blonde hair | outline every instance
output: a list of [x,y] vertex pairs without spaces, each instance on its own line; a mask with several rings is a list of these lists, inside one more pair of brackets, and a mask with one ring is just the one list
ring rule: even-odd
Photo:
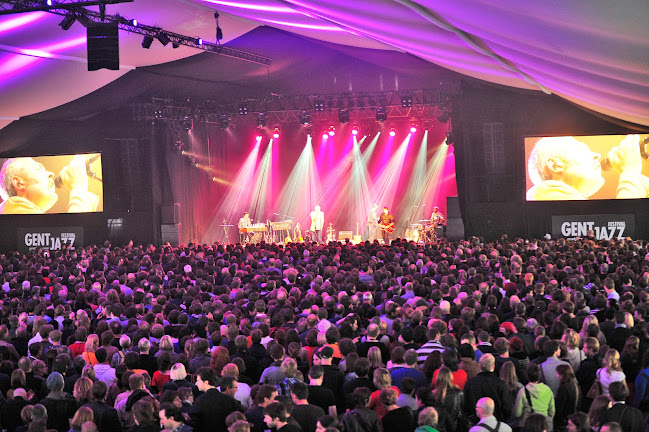
[[625,312],[625,318],[624,322],[628,329],[629,328],[633,328],[634,326],[634,321],[633,317],[629,312]]
[[572,329],[566,329],[563,335],[561,340],[565,343],[568,348],[569,349],[573,350],[579,348],[579,344],[580,340],[579,335]]
[[170,379],[173,380],[182,380],[186,378],[187,377],[187,373],[185,367],[182,363],[176,363],[171,367],[170,372]]
[[92,400],[92,390],[93,382],[89,377],[83,376],[76,380],[73,390],[73,397],[78,401],[84,400],[82,399]]
[[375,386],[378,390],[391,387],[392,386],[391,377],[390,373],[384,368],[379,368],[374,371],[373,378],[373,382]]
[[165,335],[160,339],[158,349],[164,351],[168,351],[172,352],[174,351],[173,342],[171,336],[167,335]]
[[383,363],[380,349],[376,346],[373,346],[368,350],[367,357],[370,362],[371,369],[372,368],[382,368],[386,366]]
[[94,415],[92,409],[88,407],[80,407],[76,412],[74,416],[70,421],[70,427],[74,429],[81,429],[82,425],[86,422],[94,422]]
[[95,334],[91,334],[87,336],[87,339],[85,345],[85,351],[88,352],[95,352],[99,345],[99,337]]
[[611,374],[614,371],[622,371],[619,352],[615,349],[609,349],[606,353],[603,362],[604,367],[606,368],[607,373]]
[[280,368],[281,370],[287,378],[295,378],[297,371],[297,365],[296,361],[292,358],[290,357],[286,357],[282,362]]

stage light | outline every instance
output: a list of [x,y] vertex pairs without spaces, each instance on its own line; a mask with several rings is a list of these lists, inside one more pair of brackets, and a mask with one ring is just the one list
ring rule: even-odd
[[335,134],[335,128],[334,126],[330,126],[328,133],[329,136],[333,137]]
[[59,24],[59,25],[62,29],[67,31],[74,23],[76,20],[75,16],[72,14],[65,15],[63,19]]
[[376,110],[376,120],[380,122],[385,122],[387,119],[387,110],[386,106],[379,106]]
[[183,154],[184,150],[184,144],[182,141],[178,140],[174,145],[174,151],[179,154]]
[[133,26],[133,27],[137,27],[138,23],[137,19],[130,19],[132,20],[127,20],[127,24]]
[[222,114],[219,118],[219,125],[222,129],[226,129],[230,127],[230,118],[228,114]]
[[202,38],[199,38],[195,39],[195,44],[199,46],[202,46],[203,45],[203,41]]
[[396,135],[396,132],[394,128],[393,128],[389,131],[389,135],[393,137]]
[[261,141],[263,137],[261,135],[257,135],[256,138],[257,141]]
[[242,115],[247,115],[248,113],[248,106],[243,104],[239,106],[239,114]]
[[159,41],[163,46],[167,46],[170,42],[170,39],[165,32],[160,32],[157,36],[157,38]]
[[256,120],[256,125],[259,127],[263,127],[267,125],[267,117],[265,113],[260,113],[262,112],[258,113]]
[[411,125],[410,130],[411,133],[415,133],[417,130],[417,129],[416,125],[412,124],[414,125]]
[[310,114],[308,111],[304,110],[299,113],[299,120],[301,125],[307,125],[311,123],[311,119]]
[[324,112],[325,110],[325,102],[322,100],[315,100],[314,103],[314,111],[319,112]]
[[157,119],[162,119],[163,117],[163,113],[161,109],[156,109],[154,112],[154,118]]
[[182,125],[184,129],[188,131],[192,129],[193,127],[193,121],[190,117],[186,116],[185,116],[183,120],[183,124]]
[[322,137],[324,139],[322,140],[327,140],[329,138],[329,134],[328,133],[324,133]]
[[405,95],[401,96],[401,103],[402,107],[412,107],[413,103],[412,96],[410,95]]
[[212,181],[215,182],[218,180],[217,177],[212,177]]
[[357,135],[359,132],[359,127],[356,125],[354,125],[352,130],[352,134],[355,135]]
[[438,118],[437,116],[437,120],[442,123],[446,123],[449,121],[450,117],[450,112],[446,111],[444,111]]
[[340,123],[348,123],[350,120],[350,114],[348,110],[346,109],[340,109],[338,115],[338,116]]
[[153,42],[153,37],[149,36],[144,36],[144,37],[141,43],[142,48],[147,49],[149,49],[151,46]]
[[450,146],[450,145],[454,144],[454,135],[452,131],[448,131],[450,132],[446,132],[446,144]]
[[279,132],[279,128],[275,128],[273,132],[273,138],[275,139],[279,138],[280,134]]

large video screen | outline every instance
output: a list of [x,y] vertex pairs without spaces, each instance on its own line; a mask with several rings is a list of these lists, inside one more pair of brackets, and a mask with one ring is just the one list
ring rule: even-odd
[[103,211],[102,159],[99,153],[86,154],[7,158],[1,159],[0,182],[0,214],[45,214],[99,212]]
[[526,184],[526,201],[543,201],[645,198],[649,196],[649,135],[629,135],[570,136],[550,137],[525,137]]

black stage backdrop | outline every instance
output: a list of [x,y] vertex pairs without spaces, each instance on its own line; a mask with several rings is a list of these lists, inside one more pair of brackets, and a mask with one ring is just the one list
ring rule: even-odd
[[[243,49],[274,58],[271,68],[205,53],[167,64],[137,69],[92,94],[57,108],[21,119],[0,131],[0,157],[102,151],[103,158],[105,212],[100,214],[16,216],[0,217],[0,250],[15,248],[15,227],[83,226],[86,243],[96,243],[108,239],[120,244],[129,240],[158,243],[161,238],[161,207],[166,204],[180,203],[180,240],[200,238],[213,216],[215,198],[224,194],[226,188],[173,152],[177,137],[164,124],[132,120],[132,104],[155,97],[197,100],[229,101],[268,94],[301,95],[353,92],[432,89],[441,85],[461,88],[453,106],[453,120],[458,193],[467,234],[493,238],[505,233],[516,236],[540,236],[551,230],[551,215],[556,214],[630,213],[635,215],[638,238],[649,238],[649,230],[643,222],[649,214],[649,200],[546,203],[525,201],[524,135],[573,135],[611,133],[624,134],[641,128],[617,124],[587,112],[555,96],[485,84],[402,53],[346,47],[317,41],[265,27],[260,27],[230,43],[233,48]],[[232,142],[215,137],[221,133],[212,125],[196,124],[193,132],[201,143],[211,142],[211,165],[220,170],[238,169],[240,162]]]

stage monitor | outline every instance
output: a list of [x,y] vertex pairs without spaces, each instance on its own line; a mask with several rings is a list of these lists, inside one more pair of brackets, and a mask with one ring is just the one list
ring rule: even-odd
[[649,135],[629,135],[570,136],[550,137],[525,137],[526,186],[526,201],[546,201],[647,198],[649,190]]
[[0,214],[44,214],[103,212],[102,162],[100,153],[85,154],[6,158],[1,160],[0,181],[0,195],[3,199],[0,203]]

